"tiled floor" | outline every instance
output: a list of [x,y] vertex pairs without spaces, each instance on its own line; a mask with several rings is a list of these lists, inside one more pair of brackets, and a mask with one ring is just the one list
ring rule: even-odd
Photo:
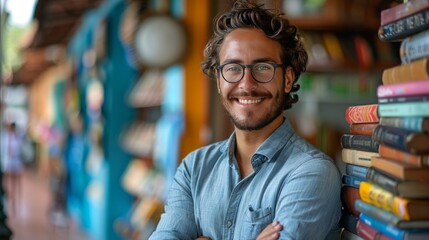
[[56,227],[49,218],[48,213],[48,209],[50,205],[50,193],[47,179],[38,174],[33,170],[27,170],[24,175],[22,180],[22,197],[17,205],[17,210],[15,214],[7,213],[8,217],[8,226],[12,229],[13,233],[12,240],[77,240],[88,240],[89,238],[83,234],[73,222],[69,219],[69,226],[65,227]]

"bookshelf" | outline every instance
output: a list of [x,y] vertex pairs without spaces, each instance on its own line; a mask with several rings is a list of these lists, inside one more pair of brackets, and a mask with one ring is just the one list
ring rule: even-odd
[[273,1],[259,1],[269,7],[280,10],[285,13],[290,22],[297,26],[303,37],[309,56],[309,62],[307,69],[298,82],[301,86],[299,93],[300,100],[293,108],[286,113],[293,123],[299,123],[294,126],[299,134],[324,151],[334,159],[338,158],[340,145],[336,137],[348,131],[348,126],[344,119],[344,113],[347,107],[351,105],[369,104],[378,101],[375,94],[377,86],[381,83],[381,74],[384,69],[397,65],[400,61],[398,53],[399,44],[383,42],[378,39],[377,32],[380,22],[380,11],[390,6],[394,1],[380,0],[376,1],[366,0],[353,0],[349,1],[333,0],[311,1],[283,0],[275,0]]

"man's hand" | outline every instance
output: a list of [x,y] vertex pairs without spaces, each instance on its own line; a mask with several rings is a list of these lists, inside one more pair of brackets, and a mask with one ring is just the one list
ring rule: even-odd
[[276,240],[280,236],[279,231],[280,231],[284,228],[283,227],[278,221],[276,221],[266,227],[259,235],[256,240]]

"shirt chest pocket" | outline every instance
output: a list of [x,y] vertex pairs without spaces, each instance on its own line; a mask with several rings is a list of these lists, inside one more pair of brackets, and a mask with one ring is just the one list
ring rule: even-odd
[[255,209],[253,209],[250,205],[247,211],[243,223],[243,227],[241,233],[241,239],[256,239],[256,238],[262,231],[264,229],[272,222],[272,208],[270,207]]

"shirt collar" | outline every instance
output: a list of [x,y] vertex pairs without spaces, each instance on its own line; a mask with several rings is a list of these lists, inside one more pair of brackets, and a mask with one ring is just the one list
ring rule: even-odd
[[[289,140],[295,133],[289,122],[286,117],[284,121],[260,146],[259,146],[255,153],[256,154],[264,156],[264,160],[261,162],[261,158],[256,158],[259,162],[254,164],[261,164],[267,160],[270,161],[274,160],[275,155],[289,142]],[[233,132],[228,139],[225,145],[221,149],[222,152],[228,152],[228,159],[230,163],[233,163],[235,147],[236,145],[236,134],[237,133]]]

